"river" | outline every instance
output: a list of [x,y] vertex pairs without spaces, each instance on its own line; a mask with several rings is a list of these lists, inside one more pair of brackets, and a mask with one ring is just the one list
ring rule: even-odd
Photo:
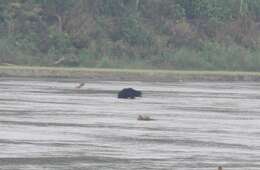
[[[223,170],[260,170],[260,83],[254,82],[175,82],[169,83],[155,82],[97,81],[85,80],[86,84],[81,90],[76,88],[78,80],[68,79],[57,79],[1,78],[0,85],[0,170],[92,170],[133,169],[148,170],[152,169],[187,170],[217,170],[217,166],[223,166]],[[117,92],[126,87],[131,87],[143,91],[143,97],[131,100],[117,98]],[[138,121],[137,118],[139,114],[150,116],[155,121]]]

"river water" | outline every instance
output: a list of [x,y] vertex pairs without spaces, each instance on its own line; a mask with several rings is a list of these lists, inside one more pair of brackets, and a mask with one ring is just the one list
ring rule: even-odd
[[[149,82],[90,81],[86,81],[86,85],[80,89],[76,89],[77,80],[67,79],[13,79],[1,78],[0,85],[0,170],[84,170],[141,169],[206,170],[216,170],[219,165],[231,170],[260,170],[260,83],[250,82],[183,82],[171,83]],[[126,87],[132,87],[143,91],[143,97],[133,100],[117,99],[117,92]],[[138,114],[145,114],[156,120],[146,122],[137,120]]]

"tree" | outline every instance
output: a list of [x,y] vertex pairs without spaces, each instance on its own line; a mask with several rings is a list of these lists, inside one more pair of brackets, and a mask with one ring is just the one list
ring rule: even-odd
[[55,21],[56,19],[57,27],[57,31],[59,32],[63,32],[65,26],[66,20],[66,14],[70,13],[69,12],[69,9],[72,8],[75,3],[75,1],[71,0],[35,0],[36,2],[40,4],[47,18],[47,22],[52,23],[54,19]]

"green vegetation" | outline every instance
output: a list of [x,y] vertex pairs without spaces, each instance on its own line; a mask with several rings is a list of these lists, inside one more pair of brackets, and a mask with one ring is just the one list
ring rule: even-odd
[[137,0],[21,0],[0,0],[0,63],[34,66],[61,66],[115,68],[177,69],[194,70],[223,70],[260,71],[260,0],[254,0]]

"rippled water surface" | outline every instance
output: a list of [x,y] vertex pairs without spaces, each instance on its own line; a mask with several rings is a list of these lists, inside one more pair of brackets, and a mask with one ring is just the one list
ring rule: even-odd
[[[216,170],[219,165],[231,170],[260,170],[260,83],[200,82],[163,83],[100,81],[86,81],[86,85],[81,89],[76,89],[77,81],[73,80],[9,79],[1,78],[0,85],[0,170],[47,170],[134,169]],[[132,100],[116,99],[117,91],[126,87],[132,87],[143,91],[143,98]],[[157,120],[147,122],[137,121],[138,114],[145,114]]]

